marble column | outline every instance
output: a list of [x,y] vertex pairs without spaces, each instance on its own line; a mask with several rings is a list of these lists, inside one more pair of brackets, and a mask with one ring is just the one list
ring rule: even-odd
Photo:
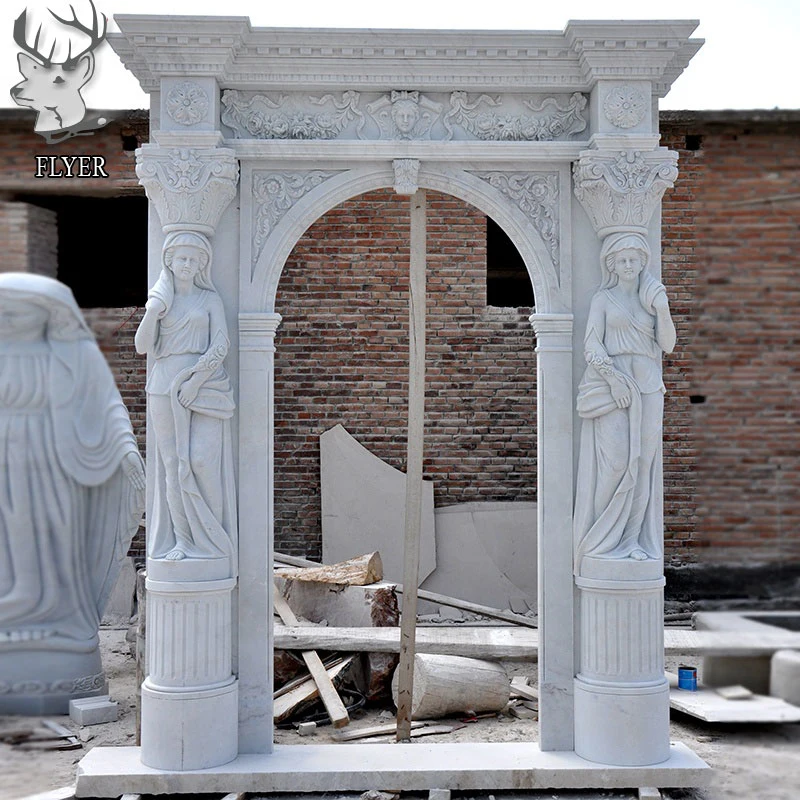
[[274,341],[281,318],[279,313],[239,313],[240,393],[240,418],[247,421],[247,430],[240,431],[239,463],[240,489],[240,556],[239,627],[248,634],[239,641],[239,672],[240,700],[239,747],[241,753],[271,753],[273,744],[273,709],[272,694],[273,680],[272,581],[264,578],[272,573],[274,517]]
[[540,627],[539,661],[540,723],[540,748],[544,751],[573,749],[573,681],[574,671],[572,549],[571,540],[562,533],[571,529],[573,469],[572,407],[565,399],[572,397],[572,343],[573,319],[571,314],[533,314],[530,318],[537,340],[537,476],[539,549],[538,570],[538,603]]
[[[238,685],[232,665],[234,626],[232,606],[238,571],[236,505],[229,423],[234,410],[233,396],[224,363],[229,345],[222,301],[213,284],[213,237],[222,214],[237,192],[238,166],[232,150],[221,147],[219,133],[188,131],[184,133],[154,133],[155,143],[137,150],[137,174],[159,216],[166,239],[159,278],[149,294],[148,310],[137,334],[137,349],[149,353],[148,414],[148,638],[148,674],[142,686],[142,763],[168,771],[218,767],[234,759],[238,751]],[[196,256],[202,266],[185,284],[192,297],[180,306],[178,252]],[[181,336],[181,329],[204,324],[211,327],[207,332],[198,328],[192,342],[209,339],[202,352],[185,355],[185,345],[171,345],[169,336]],[[194,380],[197,398],[183,394]],[[212,471],[199,461],[214,463]]]
[[[580,444],[574,518],[575,582],[579,596],[579,663],[575,683],[575,752],[588,760],[609,765],[636,766],[656,764],[669,759],[669,688],[663,672],[663,486],[661,467],[662,410],[661,355],[673,348],[675,331],[670,318],[666,293],[659,279],[660,237],[655,213],[664,192],[677,178],[676,154],[659,147],[649,150],[609,148],[584,151],[574,168],[574,190],[597,232],[599,249],[597,290],[592,299],[585,333],[580,331],[586,362],[578,390]],[[617,114],[619,128],[630,117],[627,107]],[[624,133],[605,142],[624,143]]]

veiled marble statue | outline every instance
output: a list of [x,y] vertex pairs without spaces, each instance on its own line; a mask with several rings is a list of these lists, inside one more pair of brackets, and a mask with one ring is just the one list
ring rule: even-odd
[[103,693],[105,685],[98,646],[98,629],[102,614],[144,508],[144,470],[127,412],[110,371],[68,287],[53,279],[26,273],[0,274],[0,713],[67,713],[68,699]]
[[168,234],[162,250],[163,265],[160,276],[149,293],[146,310],[135,339],[137,350],[153,357],[146,387],[156,447],[154,499],[148,522],[149,558],[174,562],[189,559],[217,560],[222,571],[213,577],[226,577],[235,564],[236,504],[230,424],[234,409],[232,387],[223,363],[229,344],[223,304],[211,280],[212,247],[204,235],[189,231],[178,231]]
[[648,560],[662,558],[662,505],[663,501],[661,449],[664,385],[662,379],[661,354],[672,352],[677,338],[664,286],[646,270],[651,255],[648,243],[641,234],[621,232],[607,236],[601,251],[602,283],[591,302],[584,343],[586,367],[578,392],[577,409],[583,417],[575,508],[576,568],[581,575],[584,558]]

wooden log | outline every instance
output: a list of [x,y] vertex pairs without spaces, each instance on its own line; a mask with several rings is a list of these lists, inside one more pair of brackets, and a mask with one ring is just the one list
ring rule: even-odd
[[[411,710],[412,719],[436,719],[451,714],[469,712],[475,713],[500,711],[507,705],[509,698],[509,682],[505,671],[500,664],[489,661],[461,657],[419,653],[415,657],[415,681],[412,693]],[[392,682],[392,693],[396,703],[399,676],[397,671]]]
[[[457,609],[531,628],[538,628],[538,623],[534,619],[508,611],[490,607],[422,589],[417,589],[418,599],[428,601],[439,605]],[[276,553],[273,559],[279,563],[284,563],[296,566],[320,566],[317,562],[310,561],[304,558]],[[395,591],[402,594],[404,590],[403,584],[393,584]]]
[[275,575],[282,578],[303,581],[313,581],[319,583],[364,586],[383,580],[383,568],[379,552],[375,551],[340,563],[328,566],[324,565],[284,567],[275,571]]
[[[306,666],[318,689],[319,695],[332,723],[335,728],[346,726],[349,722],[349,716],[320,658],[315,650],[308,650],[301,653]],[[297,624],[298,620],[281,594],[276,590],[274,598],[274,610],[285,624]]]

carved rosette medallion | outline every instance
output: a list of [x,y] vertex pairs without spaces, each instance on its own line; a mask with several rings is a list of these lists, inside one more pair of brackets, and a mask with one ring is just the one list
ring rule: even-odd
[[396,193],[402,195],[413,195],[418,189],[418,177],[420,166],[420,162],[415,159],[396,159],[393,161],[394,179],[394,188]]
[[616,86],[608,92],[603,103],[603,111],[607,120],[616,127],[623,129],[627,129],[635,127],[644,119],[649,107],[648,99],[642,91],[635,87],[628,85]]
[[178,229],[195,230],[209,236],[213,234],[223,212],[235,195],[238,178],[238,165],[233,150],[222,148],[184,148],[168,149],[146,144],[138,154],[136,173],[150,200],[156,207],[165,233]]
[[186,126],[191,126],[206,119],[209,107],[209,97],[200,85],[192,81],[186,81],[173,87],[168,93],[165,104],[166,110],[171,119],[177,123]]
[[252,262],[254,267],[260,256],[268,237],[277,224],[302,197],[339,172],[311,170],[300,172],[254,172],[252,186],[253,200],[253,235]]
[[485,181],[515,203],[530,221],[541,237],[551,257],[554,266],[558,268],[560,259],[559,242],[559,185],[557,173],[508,173],[491,171],[476,173],[478,177]]
[[615,231],[630,230],[646,234],[648,224],[665,191],[673,186],[678,174],[677,163],[677,153],[660,148],[651,152],[628,151],[584,151],[573,169],[575,195],[588,214],[597,233],[601,238]]
[[319,97],[304,97],[301,102],[295,97],[280,94],[276,99],[260,94],[248,94],[235,90],[226,90],[222,97],[223,110],[221,118],[223,123],[233,129],[235,138],[248,139],[288,139],[292,140],[335,139],[352,121],[356,120],[356,132],[360,131],[364,124],[364,114],[359,110],[360,94],[355,91],[344,91],[339,99],[330,94]]
[[577,134],[586,129],[588,122],[584,112],[587,105],[586,96],[574,92],[563,105],[557,97],[547,97],[539,102],[529,99],[522,101],[532,114],[505,114],[492,110],[502,106],[502,98],[482,94],[472,101],[464,90],[451,93],[450,109],[442,121],[447,133],[445,140],[453,139],[453,125],[458,125],[477,138],[483,140],[514,141],[551,141]]

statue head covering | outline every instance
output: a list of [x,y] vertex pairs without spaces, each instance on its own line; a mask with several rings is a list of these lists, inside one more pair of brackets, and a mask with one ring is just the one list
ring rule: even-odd
[[14,300],[32,303],[47,310],[50,316],[47,326],[46,337],[52,341],[74,341],[80,339],[94,339],[93,335],[86,323],[70,288],[57,280],[32,273],[10,272],[0,274],[0,297],[6,296]]
[[639,233],[627,231],[615,233],[607,236],[602,245],[600,256],[602,275],[601,288],[609,288],[616,285],[618,281],[618,276],[613,270],[614,259],[619,252],[626,249],[632,249],[641,253],[642,259],[642,274],[644,274],[651,258],[651,249],[645,237]]
[[166,236],[162,249],[162,271],[154,286],[148,293],[148,297],[156,297],[163,301],[167,309],[171,307],[174,297],[174,277],[171,269],[172,257],[172,251],[179,246],[195,247],[203,253],[202,263],[194,278],[194,284],[200,288],[212,291],[216,291],[211,278],[211,268],[213,252],[210,240],[203,234],[194,231],[178,230],[170,233]]

